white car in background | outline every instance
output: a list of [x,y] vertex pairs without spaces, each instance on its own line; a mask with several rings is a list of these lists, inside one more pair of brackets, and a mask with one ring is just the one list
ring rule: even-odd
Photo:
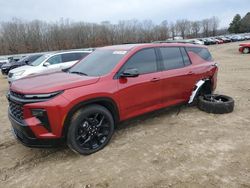
[[33,62],[29,65],[27,65],[11,70],[8,75],[8,81],[11,82],[32,75],[45,73],[58,71],[72,66],[81,59],[83,58],[92,52],[93,51],[67,51],[63,52],[49,53],[42,56]]
[[197,39],[187,39],[186,41],[190,43],[195,44],[204,45],[204,42]]

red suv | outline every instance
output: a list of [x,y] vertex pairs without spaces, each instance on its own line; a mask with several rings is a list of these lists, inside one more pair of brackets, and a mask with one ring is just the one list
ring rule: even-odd
[[114,132],[115,125],[119,122],[149,112],[162,108],[182,103],[192,103],[198,95],[205,93],[212,93],[216,86],[217,72],[217,67],[212,58],[207,48],[203,46],[189,44],[159,43],[152,43],[148,44],[131,44],[103,47],[98,49],[71,68],[61,72],[32,76],[13,82],[8,93],[7,97],[9,101],[9,118],[13,127],[13,131],[17,138],[24,144],[28,146],[40,147],[51,146],[63,140],[65,140],[70,148],[82,154],[90,154],[103,148],[110,140]]

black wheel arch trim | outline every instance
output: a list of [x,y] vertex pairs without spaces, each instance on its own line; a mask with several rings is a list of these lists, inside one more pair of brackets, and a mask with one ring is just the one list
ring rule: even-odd
[[75,112],[76,112],[81,108],[88,105],[94,104],[98,104],[103,106],[107,108],[111,113],[114,118],[114,120],[115,124],[119,122],[120,120],[120,116],[118,106],[116,102],[111,98],[107,97],[100,97],[96,98],[84,101],[81,102],[72,107],[68,113],[63,123],[63,128],[61,136],[65,138],[66,138],[68,127],[69,129],[69,126],[71,118]]

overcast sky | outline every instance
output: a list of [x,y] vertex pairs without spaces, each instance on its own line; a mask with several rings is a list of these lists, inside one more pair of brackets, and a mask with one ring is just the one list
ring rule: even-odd
[[116,23],[120,20],[135,19],[141,20],[150,19],[157,24],[164,20],[173,21],[180,19],[198,20],[211,17],[216,15],[220,20],[220,27],[228,26],[234,15],[238,13],[244,16],[250,9],[250,0],[0,0],[0,21],[9,21],[14,17],[30,21],[29,20],[37,19],[47,21],[57,21],[61,18],[68,18],[73,21],[82,21],[99,23],[102,21],[109,21],[112,23]]

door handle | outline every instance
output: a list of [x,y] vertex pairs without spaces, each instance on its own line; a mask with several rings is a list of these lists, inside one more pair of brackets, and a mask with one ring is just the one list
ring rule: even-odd
[[153,78],[149,81],[154,82],[160,81],[160,78]]
[[193,71],[189,71],[187,74],[187,75],[191,75],[194,74]]

